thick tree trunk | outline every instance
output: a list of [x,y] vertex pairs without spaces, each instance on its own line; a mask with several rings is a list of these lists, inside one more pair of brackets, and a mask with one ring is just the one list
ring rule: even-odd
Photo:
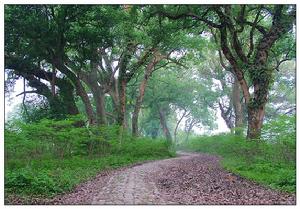
[[96,116],[97,124],[100,125],[106,125],[107,123],[106,113],[105,108],[105,96],[101,89],[97,89],[100,87],[95,87],[95,85],[92,89],[93,96],[95,100],[96,108]]
[[100,118],[98,118],[99,122],[99,124],[106,125],[107,123],[106,113],[105,108],[105,94],[102,92],[100,92],[99,97],[97,104],[98,104],[97,111],[97,116],[98,114]]
[[118,83],[117,79],[113,78],[112,84],[112,88],[110,88],[109,92],[107,93],[111,96],[114,108],[115,113],[118,114],[119,112],[120,107],[119,94],[119,90]]
[[56,83],[60,90],[60,92],[59,93],[62,99],[62,101],[66,109],[66,113],[70,115],[75,115],[79,114],[79,111],[76,105],[73,92],[74,92],[74,88],[70,82],[68,80],[64,79],[62,80],[57,80],[57,82]]
[[107,123],[106,113],[105,108],[105,95],[104,90],[102,86],[99,86],[98,81],[99,76],[98,75],[98,67],[97,62],[92,61],[91,64],[91,71],[88,75],[88,82],[93,93],[94,98],[96,105],[96,114],[97,124],[100,125],[106,125]]
[[75,87],[77,95],[79,95],[82,100],[84,104],[86,113],[88,118],[89,124],[94,125],[96,124],[96,120],[91,103],[87,94],[79,78],[71,71],[58,59],[54,59],[53,62],[54,65],[58,70],[64,74],[71,80]]
[[84,104],[86,113],[87,115],[89,124],[94,125],[96,124],[96,120],[94,112],[89,98],[87,94],[80,81],[81,80],[77,80],[75,85],[77,94],[79,95]]
[[241,130],[243,126],[243,116],[242,105],[240,100],[241,96],[240,93],[241,95],[240,87],[237,79],[235,75],[233,88],[232,95],[233,104],[235,116],[235,133],[236,135],[240,135],[242,134],[242,130]]
[[269,31],[263,37],[259,42],[256,51],[254,67],[250,70],[250,76],[253,81],[254,89],[253,99],[248,104],[248,124],[247,139],[255,139],[260,138],[264,115],[265,115],[265,106],[267,102],[267,98],[270,81],[273,73],[272,70],[268,69],[266,65],[268,59],[268,55],[270,50],[273,45],[281,36],[289,31],[293,26],[293,22],[295,11],[291,13],[291,15],[284,17],[283,12],[283,5],[276,5],[273,19],[273,23]]
[[166,112],[162,109],[164,108],[159,108],[159,113],[161,126],[165,136],[167,140],[167,141],[171,143],[172,141],[172,137],[170,133],[169,129],[167,125],[165,113]]
[[60,115],[66,114],[65,109],[65,104],[62,103],[58,96],[59,95],[53,96],[51,91],[47,85],[42,82],[33,75],[29,75],[25,73],[26,74],[21,74],[28,82],[29,86],[30,86],[36,89],[36,93],[42,95],[46,97],[49,104],[50,110],[53,118],[59,118],[62,116]]
[[93,98],[95,102],[96,110],[96,120],[98,125],[106,125],[107,123],[105,107],[105,95],[101,86],[99,86],[98,81],[98,69],[97,71],[98,66],[97,66],[96,62],[91,62],[91,70],[88,72],[83,73],[83,71],[80,75],[81,79],[87,84],[90,89],[93,95]]
[[248,123],[247,138],[250,139],[256,139],[260,138],[263,121],[265,113],[265,106],[267,102],[268,98],[268,88],[269,90],[271,72],[269,70],[265,69],[263,67],[260,69],[256,69],[261,72],[260,76],[255,79],[253,84],[254,86],[254,91],[252,100],[247,104],[248,112]]
[[259,139],[261,135],[261,130],[263,122],[263,120],[265,112],[265,105],[261,105],[261,106],[253,108],[252,107],[248,107],[248,123],[247,138],[250,139]]

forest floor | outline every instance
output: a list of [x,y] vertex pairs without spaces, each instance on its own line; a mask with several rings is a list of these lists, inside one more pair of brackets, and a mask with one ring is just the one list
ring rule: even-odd
[[[67,194],[57,196],[50,200],[42,200],[43,204],[62,204],[66,205],[77,204],[124,204],[128,205],[139,204],[156,204],[160,205],[169,204],[190,204],[213,205],[225,205],[223,204],[237,205],[288,204],[296,204],[296,199],[295,195],[276,191],[262,186],[226,171],[219,164],[220,158],[209,154],[193,153],[179,153],[178,157],[174,158],[149,162],[115,170],[106,171],[99,174],[94,178],[77,186],[73,191]],[[41,199],[35,203],[41,204]]]

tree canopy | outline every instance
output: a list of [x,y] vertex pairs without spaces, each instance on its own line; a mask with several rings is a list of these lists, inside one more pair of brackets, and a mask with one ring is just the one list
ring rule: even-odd
[[[247,137],[251,139],[260,137],[263,121],[271,118],[278,113],[289,114],[294,112],[295,98],[293,91],[294,82],[295,36],[295,5],[5,5],[5,69],[7,76],[5,89],[8,94],[18,78],[24,78],[23,109],[28,118],[32,112],[26,110],[39,105],[26,102],[29,94],[36,94],[43,98],[41,105],[48,106],[48,118],[62,118],[68,115],[84,114],[89,125],[102,125],[115,124],[132,131],[133,136],[144,135],[156,136],[160,133],[170,140],[176,139],[178,128],[188,134],[196,125],[213,129],[217,111],[219,111],[228,128],[240,135],[247,126]],[[287,93],[278,94],[279,90]]]

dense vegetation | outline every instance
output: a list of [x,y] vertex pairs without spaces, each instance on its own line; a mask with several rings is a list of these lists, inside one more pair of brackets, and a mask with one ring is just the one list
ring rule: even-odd
[[225,134],[213,136],[206,136],[196,137],[180,145],[180,148],[186,150],[216,154],[222,156],[222,163],[223,167],[234,173],[247,178],[279,190],[291,192],[296,192],[296,136],[295,117],[282,116],[275,122],[270,122],[264,127],[262,140],[256,141],[246,141],[244,138],[230,134]]
[[[243,176],[285,191],[295,191],[295,76],[296,40],[295,5],[5,5],[5,44],[4,48],[5,62],[5,94],[8,104],[17,96],[23,99],[7,117],[5,128],[5,194],[50,196],[66,191],[102,170],[126,165],[141,161],[164,158],[174,156],[174,147],[222,155],[224,167]],[[217,128],[221,118],[230,134],[210,136]],[[21,84],[24,90],[15,94],[14,89]]]
[[37,123],[29,124],[19,123],[10,125],[5,131],[5,186],[6,192],[25,195],[51,196],[59,193],[68,191],[81,182],[93,176],[101,170],[106,169],[115,168],[138,162],[163,158],[174,156],[166,141],[161,139],[138,138],[138,140],[125,133],[120,141],[118,134],[118,128],[113,126],[96,128],[76,127],[76,123],[80,122],[80,117],[75,117],[57,121],[45,119]]

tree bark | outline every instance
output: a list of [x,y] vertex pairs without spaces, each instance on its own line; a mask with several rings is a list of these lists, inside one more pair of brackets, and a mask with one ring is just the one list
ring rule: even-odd
[[80,73],[80,76],[82,80],[87,84],[90,89],[93,95],[93,98],[95,102],[96,108],[96,120],[98,125],[106,125],[107,123],[106,113],[105,108],[105,95],[101,86],[99,86],[98,81],[98,70],[96,62],[91,61],[91,68],[89,72],[84,72]]
[[76,105],[74,95],[74,88],[72,84],[68,80],[64,79],[57,79],[56,77],[56,84],[59,88],[60,89],[59,93],[62,99],[62,103],[63,103],[66,109],[66,113],[70,115],[75,115],[79,114],[79,111]]
[[97,124],[100,125],[106,125],[107,123],[106,113],[105,108],[105,95],[99,87],[93,86],[91,86],[91,90],[95,101],[96,107],[96,116]]
[[241,135],[242,133],[242,132],[241,128],[243,127],[243,116],[242,105],[240,99],[241,98],[240,91],[240,87],[237,79],[235,75],[234,77],[234,81],[232,95],[233,104],[235,116],[235,134],[237,135]]
[[149,71],[146,69],[145,73],[144,78],[141,83],[139,89],[139,95],[137,97],[136,102],[133,113],[132,118],[132,135],[134,136],[138,136],[138,117],[141,107],[145,91],[146,85],[147,85],[148,77],[150,76],[150,72],[146,72]]
[[29,75],[25,73],[26,74],[21,74],[28,82],[29,86],[36,88],[36,93],[42,95],[46,97],[49,104],[50,110],[52,114],[53,117],[58,117],[58,115],[65,114],[65,111],[64,104],[62,104],[57,95],[53,97],[53,96],[51,91],[47,85],[43,83],[33,75]]
[[159,107],[158,110],[159,108],[159,113],[161,126],[165,136],[167,140],[167,141],[171,143],[172,141],[172,137],[170,133],[169,129],[167,125],[165,112],[163,108]]
[[152,73],[155,66],[159,61],[163,59],[163,58],[159,53],[155,53],[154,57],[150,63],[147,66],[144,73],[144,77],[140,85],[139,90],[139,94],[136,99],[136,103],[134,109],[132,117],[132,135],[134,136],[138,136],[138,118],[141,107],[143,100],[148,80]]
[[244,77],[244,73],[243,72],[239,67],[237,62],[230,50],[227,43],[227,31],[225,27],[224,27],[220,29],[221,37],[221,45],[222,51],[224,55],[231,65],[232,67],[233,72],[237,79],[239,83],[243,93],[246,102],[247,104],[250,100],[250,94],[248,85]]
[[253,81],[254,91],[252,100],[247,103],[248,111],[248,122],[247,139],[255,139],[260,138],[261,134],[261,130],[265,113],[265,106],[267,102],[268,98],[268,91],[273,71],[267,68],[266,64],[268,60],[268,55],[270,50],[273,45],[281,36],[289,31],[293,26],[293,22],[296,15],[295,10],[291,10],[290,14],[286,15],[283,14],[283,5],[276,5],[275,8],[272,25],[269,31],[262,37],[257,46],[256,50],[254,66],[250,71],[250,76]]
[[188,110],[184,109],[184,112],[178,121],[177,120],[176,126],[174,132],[174,143],[177,144],[177,130],[179,126],[179,125],[182,120],[186,115],[187,111]]
[[53,59],[53,63],[55,67],[69,78],[72,82],[75,87],[76,91],[76,92],[80,97],[82,100],[84,104],[86,113],[88,118],[89,124],[94,125],[96,124],[96,120],[91,103],[87,94],[79,78],[71,71],[57,58],[58,59]]
[[248,123],[247,138],[252,139],[259,139],[261,135],[261,130],[265,113],[265,105],[261,105],[261,106],[253,108],[254,107],[248,107]]
[[126,94],[127,80],[123,78],[122,80],[120,77],[119,83],[120,81],[119,96],[119,100],[120,104],[119,107],[118,120],[118,124],[124,128],[125,128],[125,120],[126,104]]
[[229,106],[227,111],[225,111],[225,110],[221,103],[219,101],[219,107],[221,112],[221,116],[225,122],[227,127],[231,130],[234,128],[233,122],[232,122],[230,117],[229,116],[229,111],[231,111],[230,109],[232,108],[230,107]]
[[26,96],[26,92],[25,94],[26,90],[26,81],[24,77],[23,79],[23,90],[24,94],[23,95],[22,104],[24,111],[25,114],[27,118],[29,118],[28,115],[29,117],[27,109],[25,102]]
[[119,93],[118,80],[114,78],[113,77],[112,85],[110,86],[113,86],[109,89],[108,94],[111,96],[114,108],[115,113],[117,114],[121,111],[119,110],[120,108]]
[[80,97],[84,104],[86,113],[87,115],[89,124],[94,125],[96,124],[96,120],[94,112],[89,98],[87,94],[80,81],[81,80],[77,80],[76,83],[75,88],[76,86],[76,92]]

